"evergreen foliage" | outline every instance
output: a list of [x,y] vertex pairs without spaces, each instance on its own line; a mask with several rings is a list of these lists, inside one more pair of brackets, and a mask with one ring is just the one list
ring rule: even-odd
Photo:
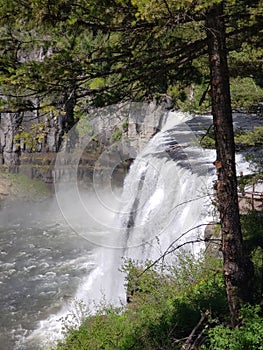
[[[0,7],[0,78],[1,92],[0,107],[1,111],[16,110],[41,110],[49,106],[62,111],[68,100],[74,97],[74,104],[94,104],[98,106],[109,104],[125,99],[139,100],[160,93],[171,93],[176,99],[179,108],[185,100],[191,109],[199,110],[199,102],[205,97],[204,110],[210,105],[208,96],[202,96],[209,82],[209,72],[206,56],[207,52],[205,28],[204,24],[207,8],[219,1],[173,1],[147,0],[81,1],[77,0],[43,1],[38,0],[21,2],[1,0]],[[225,20],[227,27],[227,35],[230,67],[233,89],[232,99],[235,106],[247,108],[262,101],[262,41],[260,33],[262,29],[262,8],[259,0],[252,3],[245,0],[226,0]]]

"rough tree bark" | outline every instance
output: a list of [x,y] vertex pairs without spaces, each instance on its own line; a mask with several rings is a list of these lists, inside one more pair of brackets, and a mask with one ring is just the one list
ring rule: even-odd
[[212,111],[216,145],[217,157],[215,164],[218,176],[217,189],[218,207],[220,216],[222,231],[222,243],[224,274],[227,295],[231,319],[231,326],[235,327],[238,323],[239,310],[242,303],[250,300],[250,294],[248,286],[248,265],[242,251],[242,237],[237,194],[237,182],[235,164],[235,149],[231,105],[228,67],[227,62],[227,54],[225,38],[226,34],[223,16],[224,12],[223,6],[223,2],[208,9],[206,19],[206,27],[208,44],[211,85]]

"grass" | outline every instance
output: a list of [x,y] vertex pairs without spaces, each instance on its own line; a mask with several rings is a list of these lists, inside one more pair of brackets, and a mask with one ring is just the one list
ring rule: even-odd
[[0,173],[0,177],[1,181],[5,186],[8,190],[9,193],[7,197],[10,200],[24,200],[28,201],[31,200],[35,201],[42,200],[50,196],[50,191],[47,185],[43,181],[35,179],[32,179],[25,175],[20,173],[16,174],[17,173],[10,173],[6,171],[2,170]]

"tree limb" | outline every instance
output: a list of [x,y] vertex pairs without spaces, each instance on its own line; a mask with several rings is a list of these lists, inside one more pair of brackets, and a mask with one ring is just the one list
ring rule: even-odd
[[203,334],[203,329],[199,334],[196,339],[196,333],[202,324],[206,321],[210,314],[210,313],[207,309],[202,315],[199,321],[192,331],[188,337],[186,342],[182,345],[181,350],[191,350],[196,348],[196,340],[199,339],[199,335],[202,334]]

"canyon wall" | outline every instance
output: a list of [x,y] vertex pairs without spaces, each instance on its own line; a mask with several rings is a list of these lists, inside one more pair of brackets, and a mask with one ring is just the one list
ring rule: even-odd
[[[57,113],[50,112],[45,114],[39,115],[37,111],[32,112],[0,113],[0,166],[12,172],[21,172],[35,179],[40,179],[48,183],[59,180],[62,174],[69,172],[68,178],[70,179],[69,165],[71,161],[71,153],[78,147],[83,147],[80,139],[87,138],[79,163],[78,172],[79,181],[92,179],[93,167],[103,153],[103,162],[102,167],[116,167],[118,173],[125,173],[131,161],[156,132],[160,129],[165,112],[170,108],[170,101],[159,104],[155,101],[148,104],[128,104],[116,105],[90,111],[84,119],[74,122],[73,117],[73,107],[69,111]],[[64,157],[62,163],[54,167],[58,151],[64,147],[68,148],[68,157]],[[72,146],[72,135],[74,135],[74,145]]]

